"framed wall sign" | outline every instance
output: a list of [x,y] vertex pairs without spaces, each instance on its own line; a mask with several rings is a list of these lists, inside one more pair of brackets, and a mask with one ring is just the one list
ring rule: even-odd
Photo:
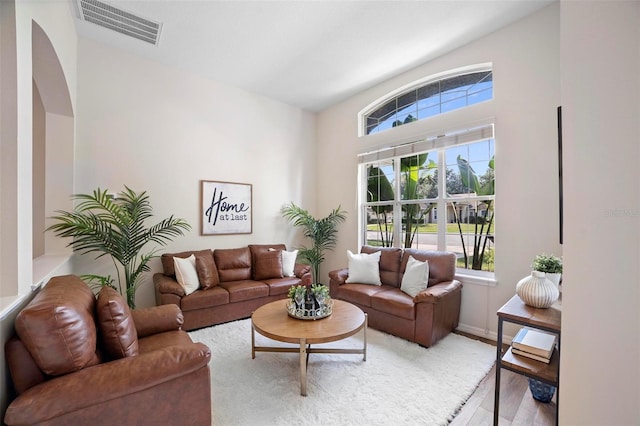
[[239,183],[201,180],[201,235],[238,234],[252,233],[252,185]]

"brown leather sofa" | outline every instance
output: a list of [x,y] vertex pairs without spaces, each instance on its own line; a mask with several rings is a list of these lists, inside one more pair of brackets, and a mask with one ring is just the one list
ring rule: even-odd
[[[310,266],[296,263],[293,270],[294,276],[283,276],[282,259],[281,251],[287,249],[283,243],[269,245],[251,245],[241,248],[189,251],[177,253],[165,253],[161,257],[164,272],[154,274],[153,278],[156,290],[156,296],[158,305],[175,304],[182,310],[184,317],[184,330],[192,330],[216,324],[249,317],[255,309],[269,302],[286,298],[290,287],[294,285],[311,283]],[[193,254],[196,259],[196,266],[200,287],[192,293],[187,295],[185,289],[177,282],[173,257],[187,258]]]
[[87,285],[75,275],[53,277],[18,315],[15,322],[16,334],[5,344],[5,353],[16,396],[7,408],[3,421],[8,425],[40,424],[44,425],[185,424],[211,425],[211,397],[209,364],[211,352],[203,343],[194,343],[186,332],[181,330],[183,319],[177,306],[164,306],[130,311],[121,295],[109,287],[102,288],[97,299]]
[[[392,334],[428,347],[434,344],[457,327],[460,313],[462,284],[454,278],[456,257],[454,253],[409,249],[362,246],[361,253],[371,254],[380,251],[379,270],[381,285],[376,285],[357,283],[346,283],[350,271],[346,268],[329,272],[331,297],[347,301],[356,305],[368,314],[368,322],[370,327]],[[409,255],[420,261],[428,261],[429,269],[428,287],[418,293],[415,297],[411,297],[400,289]]]

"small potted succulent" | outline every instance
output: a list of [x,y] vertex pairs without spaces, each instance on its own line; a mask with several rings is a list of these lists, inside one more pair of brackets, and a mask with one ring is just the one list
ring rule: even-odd
[[562,259],[553,255],[548,255],[543,253],[536,256],[535,257],[532,264],[532,269],[535,271],[544,272],[547,278],[555,284],[559,288],[563,266]]

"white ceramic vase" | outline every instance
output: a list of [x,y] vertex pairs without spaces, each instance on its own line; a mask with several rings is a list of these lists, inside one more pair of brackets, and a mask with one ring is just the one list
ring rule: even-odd
[[519,281],[516,287],[516,293],[527,305],[538,308],[549,308],[559,297],[559,291],[556,285],[546,277],[545,272],[536,271],[532,271],[531,275],[526,277]]

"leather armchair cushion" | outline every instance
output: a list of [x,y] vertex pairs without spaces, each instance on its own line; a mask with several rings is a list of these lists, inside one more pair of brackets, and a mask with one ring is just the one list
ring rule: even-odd
[[41,291],[17,316],[15,322],[16,332],[40,369],[47,375],[56,376],[67,374],[100,363],[96,353],[97,341],[96,327],[93,316],[95,311],[96,299],[90,289],[79,277],[70,275],[54,277],[46,285],[47,292]]
[[112,359],[117,359],[139,355],[137,331],[129,308],[125,300],[117,291],[110,287],[106,286],[100,290],[97,298],[96,317],[100,331],[102,347]]
[[258,254],[254,256],[253,274],[255,280],[262,280],[274,278],[283,278],[282,261],[282,253],[280,249],[276,251],[269,251]]
[[162,254],[161,259],[164,274],[171,277],[175,278],[175,274],[174,257],[187,258],[193,254],[196,259],[196,269],[201,288],[206,289],[213,287],[219,284],[220,281],[218,272],[211,249],[204,249],[206,250],[194,251],[189,251],[174,253],[168,253]]
[[143,338],[150,335],[181,329],[184,322],[184,317],[180,308],[174,304],[161,305],[145,308],[138,308],[131,311],[139,341]]

